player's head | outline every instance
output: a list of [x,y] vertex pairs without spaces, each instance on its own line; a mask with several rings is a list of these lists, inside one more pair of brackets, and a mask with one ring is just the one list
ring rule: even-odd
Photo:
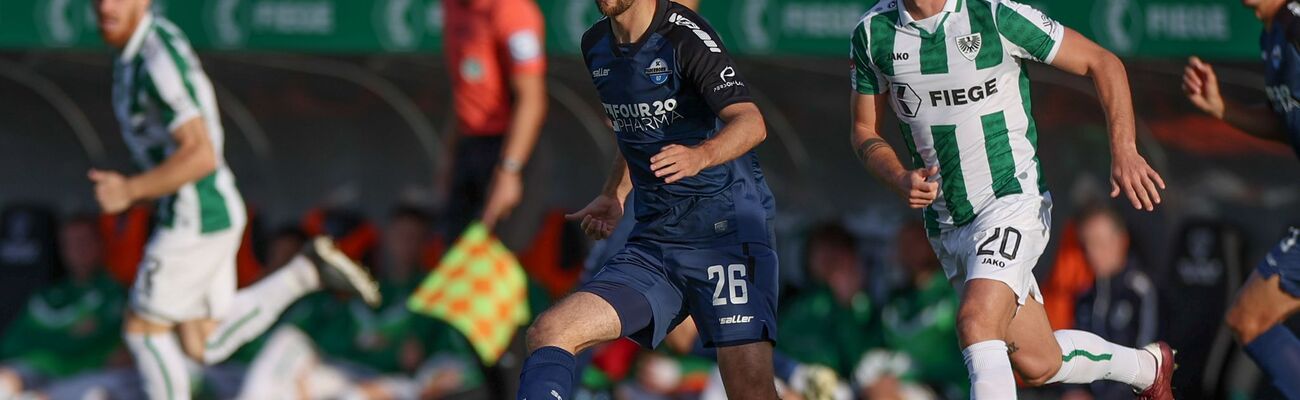
[[813,229],[808,237],[807,252],[808,271],[813,282],[829,286],[838,295],[849,296],[860,290],[864,284],[862,267],[858,252],[856,237],[842,225],[837,223],[825,223]]
[[1242,5],[1253,10],[1257,18],[1261,20],[1271,20],[1272,16],[1286,4],[1291,0],[1242,0]]
[[1101,204],[1092,204],[1084,207],[1078,214],[1076,220],[1079,238],[1088,265],[1097,276],[1104,277],[1112,276],[1123,270],[1127,262],[1129,254],[1129,235],[1125,224],[1121,216],[1114,209]]
[[265,265],[270,272],[277,269],[288,263],[300,254],[302,248],[309,240],[309,236],[295,225],[289,225],[280,228],[274,232],[267,247]]
[[423,211],[413,207],[398,207],[391,214],[383,239],[384,252],[383,273],[392,276],[393,274],[404,275],[411,273],[422,261],[423,250],[430,232],[428,216]]
[[61,227],[59,235],[60,256],[69,278],[75,281],[84,281],[90,278],[100,266],[103,260],[103,249],[98,226],[98,220],[92,215],[74,217],[66,221]]
[[627,11],[637,0],[594,0],[597,6],[603,15],[613,18]]
[[141,20],[148,11],[151,0],[93,0],[98,19],[99,29],[103,40],[109,45],[116,48],[121,48],[125,46]]

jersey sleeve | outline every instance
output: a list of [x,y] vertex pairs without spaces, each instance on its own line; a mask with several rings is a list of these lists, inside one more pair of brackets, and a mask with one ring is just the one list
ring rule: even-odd
[[677,61],[682,78],[691,83],[699,90],[699,94],[706,102],[716,115],[729,105],[753,101],[744,79],[735,66],[734,62],[713,31],[707,29],[692,29],[690,34],[682,35],[678,47]]
[[884,79],[871,60],[867,27],[865,23],[859,23],[852,34],[850,56],[852,60],[851,69],[851,84],[858,93],[865,95],[876,95],[886,92],[887,86],[883,85]]
[[496,33],[505,54],[508,58],[508,72],[512,75],[539,75],[545,73],[546,65],[544,42],[544,22],[542,13],[534,1],[520,1],[513,5],[504,7],[496,7],[497,11],[494,19]]
[[191,67],[176,49],[155,36],[147,39],[141,50],[143,65],[148,78],[145,82],[145,89],[157,106],[169,131],[173,132],[183,124],[202,116],[195,94],[193,85],[189,78],[189,71]]
[[1011,43],[1009,50],[1014,57],[1032,60],[1048,64],[1052,63],[1061,46],[1065,31],[1062,25],[1037,9],[1011,0],[1002,0],[998,5],[996,15],[996,25],[1001,35]]

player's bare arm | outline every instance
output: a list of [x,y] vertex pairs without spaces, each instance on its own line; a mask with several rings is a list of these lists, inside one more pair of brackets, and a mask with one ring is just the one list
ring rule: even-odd
[[1184,71],[1182,87],[1189,101],[1199,110],[1213,117],[1224,121],[1241,131],[1259,138],[1285,143],[1287,138],[1285,125],[1266,104],[1251,106],[1229,101],[1222,97],[1216,73],[1211,65],[1196,57],[1191,57]]
[[851,140],[855,154],[868,170],[906,200],[910,208],[919,209],[929,206],[937,198],[939,184],[928,179],[938,174],[938,167],[921,168],[914,170],[907,170],[901,163],[896,152],[879,134],[880,117],[887,106],[889,94],[869,95],[854,93],[851,102],[853,121]]
[[513,114],[502,152],[502,156],[493,180],[488,199],[484,209],[483,222],[489,227],[494,227],[498,221],[507,217],[522,199],[523,187],[521,172],[530,157],[541,131],[548,108],[544,73],[518,75],[511,79],[512,92],[514,96]]
[[93,169],[87,175],[95,184],[95,192],[97,200],[105,213],[116,214],[124,211],[137,201],[153,199],[174,193],[186,184],[197,181],[210,174],[217,168],[216,156],[203,117],[196,117],[184,123],[172,133],[178,145],[176,151],[161,164],[154,168],[135,176],[127,177],[117,172]]
[[616,227],[624,212],[623,206],[626,198],[632,188],[627,164],[620,151],[617,153],[610,172],[600,194],[581,210],[572,214],[566,214],[566,219],[580,222],[580,227],[588,237],[594,240],[602,240],[608,238]]
[[1090,77],[1093,81],[1108,123],[1111,145],[1112,167],[1111,173],[1112,197],[1118,197],[1123,191],[1135,208],[1150,211],[1162,201],[1159,192],[1166,187],[1161,177],[1137,151],[1135,119],[1130,88],[1125,67],[1118,57],[1075,31],[1067,28],[1060,50],[1052,64],[1056,68],[1077,75]]
[[730,162],[751,150],[766,139],[767,134],[764,120],[760,111],[753,103],[746,102],[728,105],[719,113],[719,117],[725,124],[724,128],[714,137],[695,146],[671,145],[666,146],[657,154],[651,158],[651,168],[657,177],[662,178],[669,184],[694,176],[704,169]]

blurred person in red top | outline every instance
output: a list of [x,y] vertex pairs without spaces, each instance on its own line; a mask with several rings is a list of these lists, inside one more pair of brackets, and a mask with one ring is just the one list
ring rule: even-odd
[[533,0],[448,0],[443,2],[446,22],[445,48],[450,71],[456,122],[455,134],[450,136],[452,152],[450,175],[441,184],[450,197],[447,206],[448,237],[457,237],[473,219],[480,218],[490,228],[509,215],[522,198],[523,188],[521,173],[537,141],[547,110],[545,75],[546,66],[543,16]]

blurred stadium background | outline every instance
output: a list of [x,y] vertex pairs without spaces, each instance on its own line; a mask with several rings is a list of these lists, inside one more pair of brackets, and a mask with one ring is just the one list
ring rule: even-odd
[[[1076,210],[1098,202],[1115,206],[1132,236],[1131,267],[1150,277],[1150,315],[1130,307],[1128,316],[1102,305],[1100,329],[1132,329],[1166,338],[1182,351],[1176,385],[1182,399],[1273,398],[1254,367],[1232,344],[1221,318],[1234,290],[1288,225],[1300,222],[1300,170],[1290,149],[1251,138],[1198,113],[1184,100],[1179,85],[1184,58],[1199,54],[1217,65],[1228,97],[1261,103],[1265,98],[1258,46],[1259,22],[1232,0],[1026,0],[1125,58],[1137,101],[1139,146],[1169,183],[1164,204],[1151,214],[1105,200],[1109,160],[1103,118],[1090,83],[1038,65],[1031,68],[1045,174],[1056,201],[1052,246],[1036,268],[1058,325],[1097,311],[1080,306],[1077,299],[1103,295],[1074,231]],[[445,194],[435,193],[433,182],[453,124],[447,68],[441,55],[444,16],[439,0],[154,0],[154,7],[186,31],[216,86],[226,133],[226,156],[255,215],[241,266],[241,282],[254,281],[275,254],[272,244],[290,228],[335,235],[375,262],[383,258],[394,208],[405,206],[428,212],[436,226]],[[886,325],[881,312],[906,281],[899,229],[918,218],[861,167],[848,147],[848,34],[871,0],[702,0],[701,10],[736,56],[769,123],[770,137],[758,150],[779,203],[784,304],[795,309],[824,288],[809,261],[809,233],[831,221],[844,225],[852,235],[867,320]],[[66,276],[57,238],[61,222],[96,210],[86,171],[92,167],[134,171],[110,107],[111,57],[99,38],[89,0],[3,0],[0,7],[0,326],[7,329],[0,365],[26,360],[48,342],[23,337],[17,321],[29,311],[28,297]],[[599,187],[615,146],[577,50],[580,35],[599,15],[590,0],[538,0],[546,16],[550,110],[534,159],[526,170],[526,201],[500,233],[532,274],[535,306],[571,289],[592,246],[556,216],[584,205]],[[583,378],[594,398],[697,398],[708,384],[708,361],[668,351],[605,357]],[[146,211],[96,221],[105,247],[95,257],[118,283],[129,283],[149,226]],[[862,394],[862,348],[907,352],[887,339],[868,345],[836,337],[818,341],[848,366],[832,365],[852,392]],[[903,377],[945,399],[962,395],[941,381]],[[445,245],[431,234],[421,255],[430,269]],[[787,346],[788,354],[804,363],[827,363],[822,355]],[[1084,396],[1085,390],[1024,391],[1026,397]],[[119,365],[110,360],[74,371],[105,370]],[[472,391],[488,384],[465,378],[461,389]],[[423,356],[462,350],[428,347]],[[886,136],[902,149],[897,131]],[[842,328],[829,322],[824,332]]]

